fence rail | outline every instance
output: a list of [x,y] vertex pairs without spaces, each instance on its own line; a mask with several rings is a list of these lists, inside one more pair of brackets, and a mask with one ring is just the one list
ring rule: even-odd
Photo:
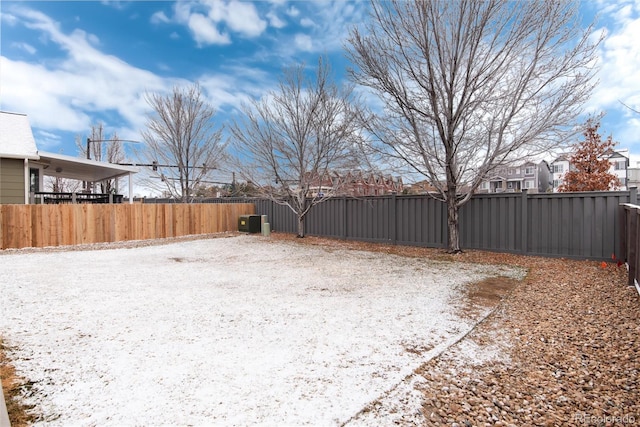
[[237,204],[103,204],[49,205],[0,205],[0,249],[13,248],[57,246],[174,237],[196,234],[203,234],[237,230],[237,222],[240,215],[255,213],[255,205],[251,203]]

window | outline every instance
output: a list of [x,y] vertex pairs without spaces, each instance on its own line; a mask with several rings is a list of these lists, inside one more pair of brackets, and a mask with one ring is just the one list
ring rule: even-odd
[[563,165],[561,164],[554,164],[553,168],[553,172],[556,173],[563,173],[564,171]]
[[520,169],[518,168],[516,169],[515,170],[515,174],[518,175],[520,174]]
[[554,188],[558,188],[563,183],[562,180],[559,180],[557,179],[553,181],[553,186]]
[[489,183],[487,181],[483,181],[481,184],[480,188],[483,190],[487,190],[489,187]]
[[526,180],[524,183],[524,188],[529,189],[535,188],[534,187],[534,181],[530,180]]
[[526,167],[525,170],[525,175],[533,175],[534,173],[534,168],[532,167]]
[[626,186],[626,178],[618,178],[619,183],[618,185],[622,187],[625,186]]
[[508,171],[508,175],[512,175],[513,173],[513,169],[509,168]]
[[625,170],[626,168],[626,160],[619,160],[615,162],[615,170]]

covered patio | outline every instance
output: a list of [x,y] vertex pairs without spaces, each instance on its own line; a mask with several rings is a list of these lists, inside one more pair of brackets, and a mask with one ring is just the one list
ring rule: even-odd
[[[30,174],[31,190],[30,195],[30,203],[41,204],[82,203],[122,203],[123,197],[116,186],[115,193],[104,194],[91,192],[91,188],[96,184],[106,180],[128,177],[128,194],[133,195],[133,175],[139,171],[138,167],[121,165],[46,152],[38,152],[39,160],[31,161]],[[42,180],[44,176],[77,180],[89,183],[83,191],[74,193],[62,192],[51,192],[33,191],[43,188]],[[129,196],[129,203],[133,203],[133,198]],[[39,183],[35,186],[35,182]]]

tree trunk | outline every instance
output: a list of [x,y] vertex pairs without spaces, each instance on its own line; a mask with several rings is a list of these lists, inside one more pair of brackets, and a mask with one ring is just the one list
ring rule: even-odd
[[298,232],[297,236],[298,238],[302,238],[305,236],[304,225],[304,216],[300,215],[298,217]]
[[448,252],[453,254],[462,252],[460,248],[459,237],[459,225],[458,218],[459,208],[457,205],[456,194],[455,190],[447,192],[447,215],[448,237]]

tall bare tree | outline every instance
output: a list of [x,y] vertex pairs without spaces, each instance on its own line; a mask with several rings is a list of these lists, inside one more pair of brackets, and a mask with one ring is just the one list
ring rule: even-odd
[[[109,136],[106,135],[103,122],[92,125],[88,141],[76,136],[76,142],[80,155],[89,159],[112,163],[120,163],[124,162],[126,157],[123,144],[116,131]],[[115,192],[117,187],[117,178],[105,180],[99,183],[101,193],[107,194]]]
[[374,137],[376,151],[397,160],[428,179],[437,191],[436,197],[447,204],[448,230],[448,251],[460,252],[458,218],[459,208],[467,202],[484,177],[499,165],[544,151],[567,140],[567,132],[574,132],[572,125],[592,91],[596,44],[589,41],[589,31],[581,28],[576,2],[536,0],[517,2],[506,0],[469,1],[409,0],[392,0],[381,2],[372,0],[369,20],[362,29],[354,28],[349,37],[349,54],[356,67],[349,72],[354,81],[370,88],[384,100],[384,112],[364,122]]
[[358,109],[352,86],[340,86],[333,81],[330,67],[326,60],[320,57],[314,77],[307,78],[305,65],[301,64],[285,69],[277,89],[269,92],[266,96],[243,107],[244,117],[233,124],[231,129],[236,150],[243,155],[241,170],[243,178],[253,183],[259,193],[280,204],[288,206],[296,215],[298,220],[298,237],[305,237],[304,219],[312,207],[332,197],[341,185],[334,172],[341,169],[354,167],[357,161],[356,150],[358,146]]
[[146,129],[142,131],[142,136],[146,143],[146,147],[141,154],[142,160],[149,164],[157,164],[153,169],[154,176],[161,179],[158,186],[167,191],[171,196],[185,203],[192,202],[195,195],[195,189],[200,186],[212,170],[219,167],[226,157],[226,144],[222,142],[222,129],[215,129],[214,119],[216,112],[215,108],[207,103],[198,84],[194,84],[187,87],[174,87],[170,94],[147,94],[146,99],[152,110],[147,119]]

